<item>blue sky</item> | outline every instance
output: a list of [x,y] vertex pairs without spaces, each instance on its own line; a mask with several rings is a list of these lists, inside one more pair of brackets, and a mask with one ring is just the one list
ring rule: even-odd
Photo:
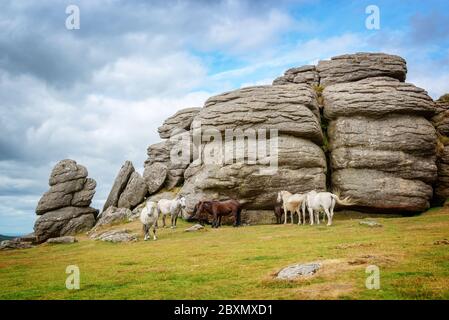
[[[53,1],[1,1],[0,14],[0,234],[23,234],[31,231],[35,218],[34,210],[40,195],[48,189],[48,177],[53,165],[61,159],[72,158],[86,166],[98,185],[93,207],[101,208],[121,163],[130,159],[138,170],[142,171],[148,145],[158,142],[157,127],[171,114],[184,107],[201,106],[209,96],[244,86],[269,83],[290,67],[313,63],[339,54],[366,51],[394,53],[403,56],[408,62],[408,81],[426,89],[435,99],[449,90],[449,1],[320,1],[316,0],[282,1],[137,1]],[[67,30],[65,9],[70,3],[80,7],[80,30]],[[367,5],[377,5],[380,10],[380,30],[368,30],[365,26]]]

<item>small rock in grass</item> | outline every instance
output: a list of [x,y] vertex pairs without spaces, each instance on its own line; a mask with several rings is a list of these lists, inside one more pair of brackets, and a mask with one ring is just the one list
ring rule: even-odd
[[438,240],[434,242],[434,245],[449,245],[449,241],[448,239],[444,239],[442,240]]
[[322,268],[320,263],[308,263],[306,264],[297,264],[289,266],[281,270],[277,275],[277,279],[288,280],[293,280],[297,278],[306,276],[310,276],[316,273],[318,269]]
[[56,244],[64,244],[73,243],[77,242],[77,239],[75,237],[71,236],[63,236],[61,237],[51,238],[46,241],[47,243]]
[[382,227],[382,223],[381,225],[379,222],[372,220],[363,220],[359,222],[360,225],[364,225],[370,227]]
[[196,231],[203,229],[205,229],[203,228],[205,227],[200,224],[196,224],[184,230],[187,232],[191,232]]
[[116,243],[119,242],[128,242],[137,241],[137,236],[136,234],[132,234],[131,235],[130,230],[124,229],[120,229],[116,230],[113,230],[91,235],[91,239]]

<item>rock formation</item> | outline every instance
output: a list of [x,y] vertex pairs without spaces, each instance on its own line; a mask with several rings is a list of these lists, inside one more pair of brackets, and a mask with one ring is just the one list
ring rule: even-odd
[[190,146],[191,140],[191,136],[189,130],[194,117],[198,114],[201,108],[187,108],[181,110],[166,120],[162,126],[158,129],[160,137],[167,140],[149,146],[147,150],[148,158],[145,162],[143,177],[148,187],[149,194],[153,194],[163,188],[170,190],[182,184],[184,180],[184,171],[192,160],[192,151],[181,153],[181,157],[188,157],[177,161],[172,161],[172,152],[179,152],[186,146]]
[[449,100],[449,96],[447,95],[441,97],[436,103],[436,115],[431,119],[437,131],[438,135],[437,161],[438,173],[438,179],[435,185],[435,196],[437,204],[442,204],[445,200],[449,198]]
[[37,205],[36,212],[39,217],[35,222],[34,231],[37,243],[43,242],[50,238],[65,236],[88,230],[94,226],[98,210],[89,207],[95,193],[96,181],[88,177],[88,173],[86,168],[72,160],[61,160],[53,169],[49,181],[50,189],[42,196]]
[[[195,123],[199,123],[203,132],[200,164],[192,163],[186,170],[184,175],[186,180],[180,193],[187,197],[187,211],[191,211],[197,201],[207,199],[238,199],[246,209],[271,209],[278,191],[286,189],[292,192],[304,192],[311,189],[326,190],[326,161],[324,153],[320,147],[323,139],[320,123],[320,115],[315,92],[310,86],[303,84],[296,85],[272,86],[260,86],[241,89],[210,98],[195,119]],[[246,136],[248,141],[254,138],[251,134],[260,129],[268,130],[277,129],[278,157],[277,172],[263,174],[261,170],[268,168],[270,156],[268,152],[266,157],[258,157],[252,162],[237,160],[237,145],[233,139],[224,142],[208,140],[207,135],[210,130],[218,131],[219,135],[226,136],[226,130],[232,130],[235,135],[239,129]],[[230,162],[206,163],[210,150],[221,150],[222,154],[230,155]],[[266,146],[274,144],[272,137],[267,137]],[[244,144],[243,151],[247,159],[248,145]]]
[[419,212],[429,208],[432,195],[432,184],[438,175],[435,160],[436,136],[434,126],[425,118],[430,118],[434,111],[433,101],[424,90],[392,78],[384,77],[374,77],[352,82],[335,84],[325,87],[323,92],[324,102],[324,116],[330,121],[328,131],[332,172],[332,186],[342,192],[343,196],[349,196],[357,201],[358,206],[372,210],[389,210],[411,212]]
[[135,171],[133,164],[129,161],[126,161],[122,166],[114,182],[111,190],[103,208],[103,212],[107,210],[110,207],[116,207],[120,208],[133,209],[143,201],[148,192],[148,187],[141,175]]

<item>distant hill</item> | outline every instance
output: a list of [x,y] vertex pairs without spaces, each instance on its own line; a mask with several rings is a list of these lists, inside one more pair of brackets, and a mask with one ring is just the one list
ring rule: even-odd
[[0,235],[0,242],[6,240],[10,240],[12,239],[17,237],[12,236]]

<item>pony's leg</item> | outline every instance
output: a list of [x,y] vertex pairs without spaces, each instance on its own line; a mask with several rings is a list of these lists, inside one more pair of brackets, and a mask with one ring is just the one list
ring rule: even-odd
[[309,214],[310,225],[314,225],[314,219],[315,221],[314,217],[314,214],[311,215]]
[[177,227],[177,223],[178,215],[176,215],[175,218],[175,229]]
[[162,214],[162,218],[163,226],[161,227],[166,228],[166,224],[165,217],[166,219],[166,214]]
[[171,216],[171,228],[172,230],[175,226],[174,225],[174,220],[175,218],[173,213]]
[[156,229],[157,229],[155,225],[153,225],[153,240],[157,240]]
[[149,226],[145,224],[143,227],[144,233],[144,241],[148,240],[149,236],[149,231],[150,227]]
[[328,208],[323,209],[325,210],[325,214],[327,215],[328,221],[327,226],[330,226],[332,223],[332,218],[331,216]]
[[[312,208],[308,207],[309,219],[313,220],[314,210]],[[311,221],[311,224],[313,224],[313,221]]]
[[287,209],[285,204],[283,204],[284,210],[284,224],[287,224]]
[[221,225],[222,216],[220,215],[218,218],[218,227],[222,226]]

